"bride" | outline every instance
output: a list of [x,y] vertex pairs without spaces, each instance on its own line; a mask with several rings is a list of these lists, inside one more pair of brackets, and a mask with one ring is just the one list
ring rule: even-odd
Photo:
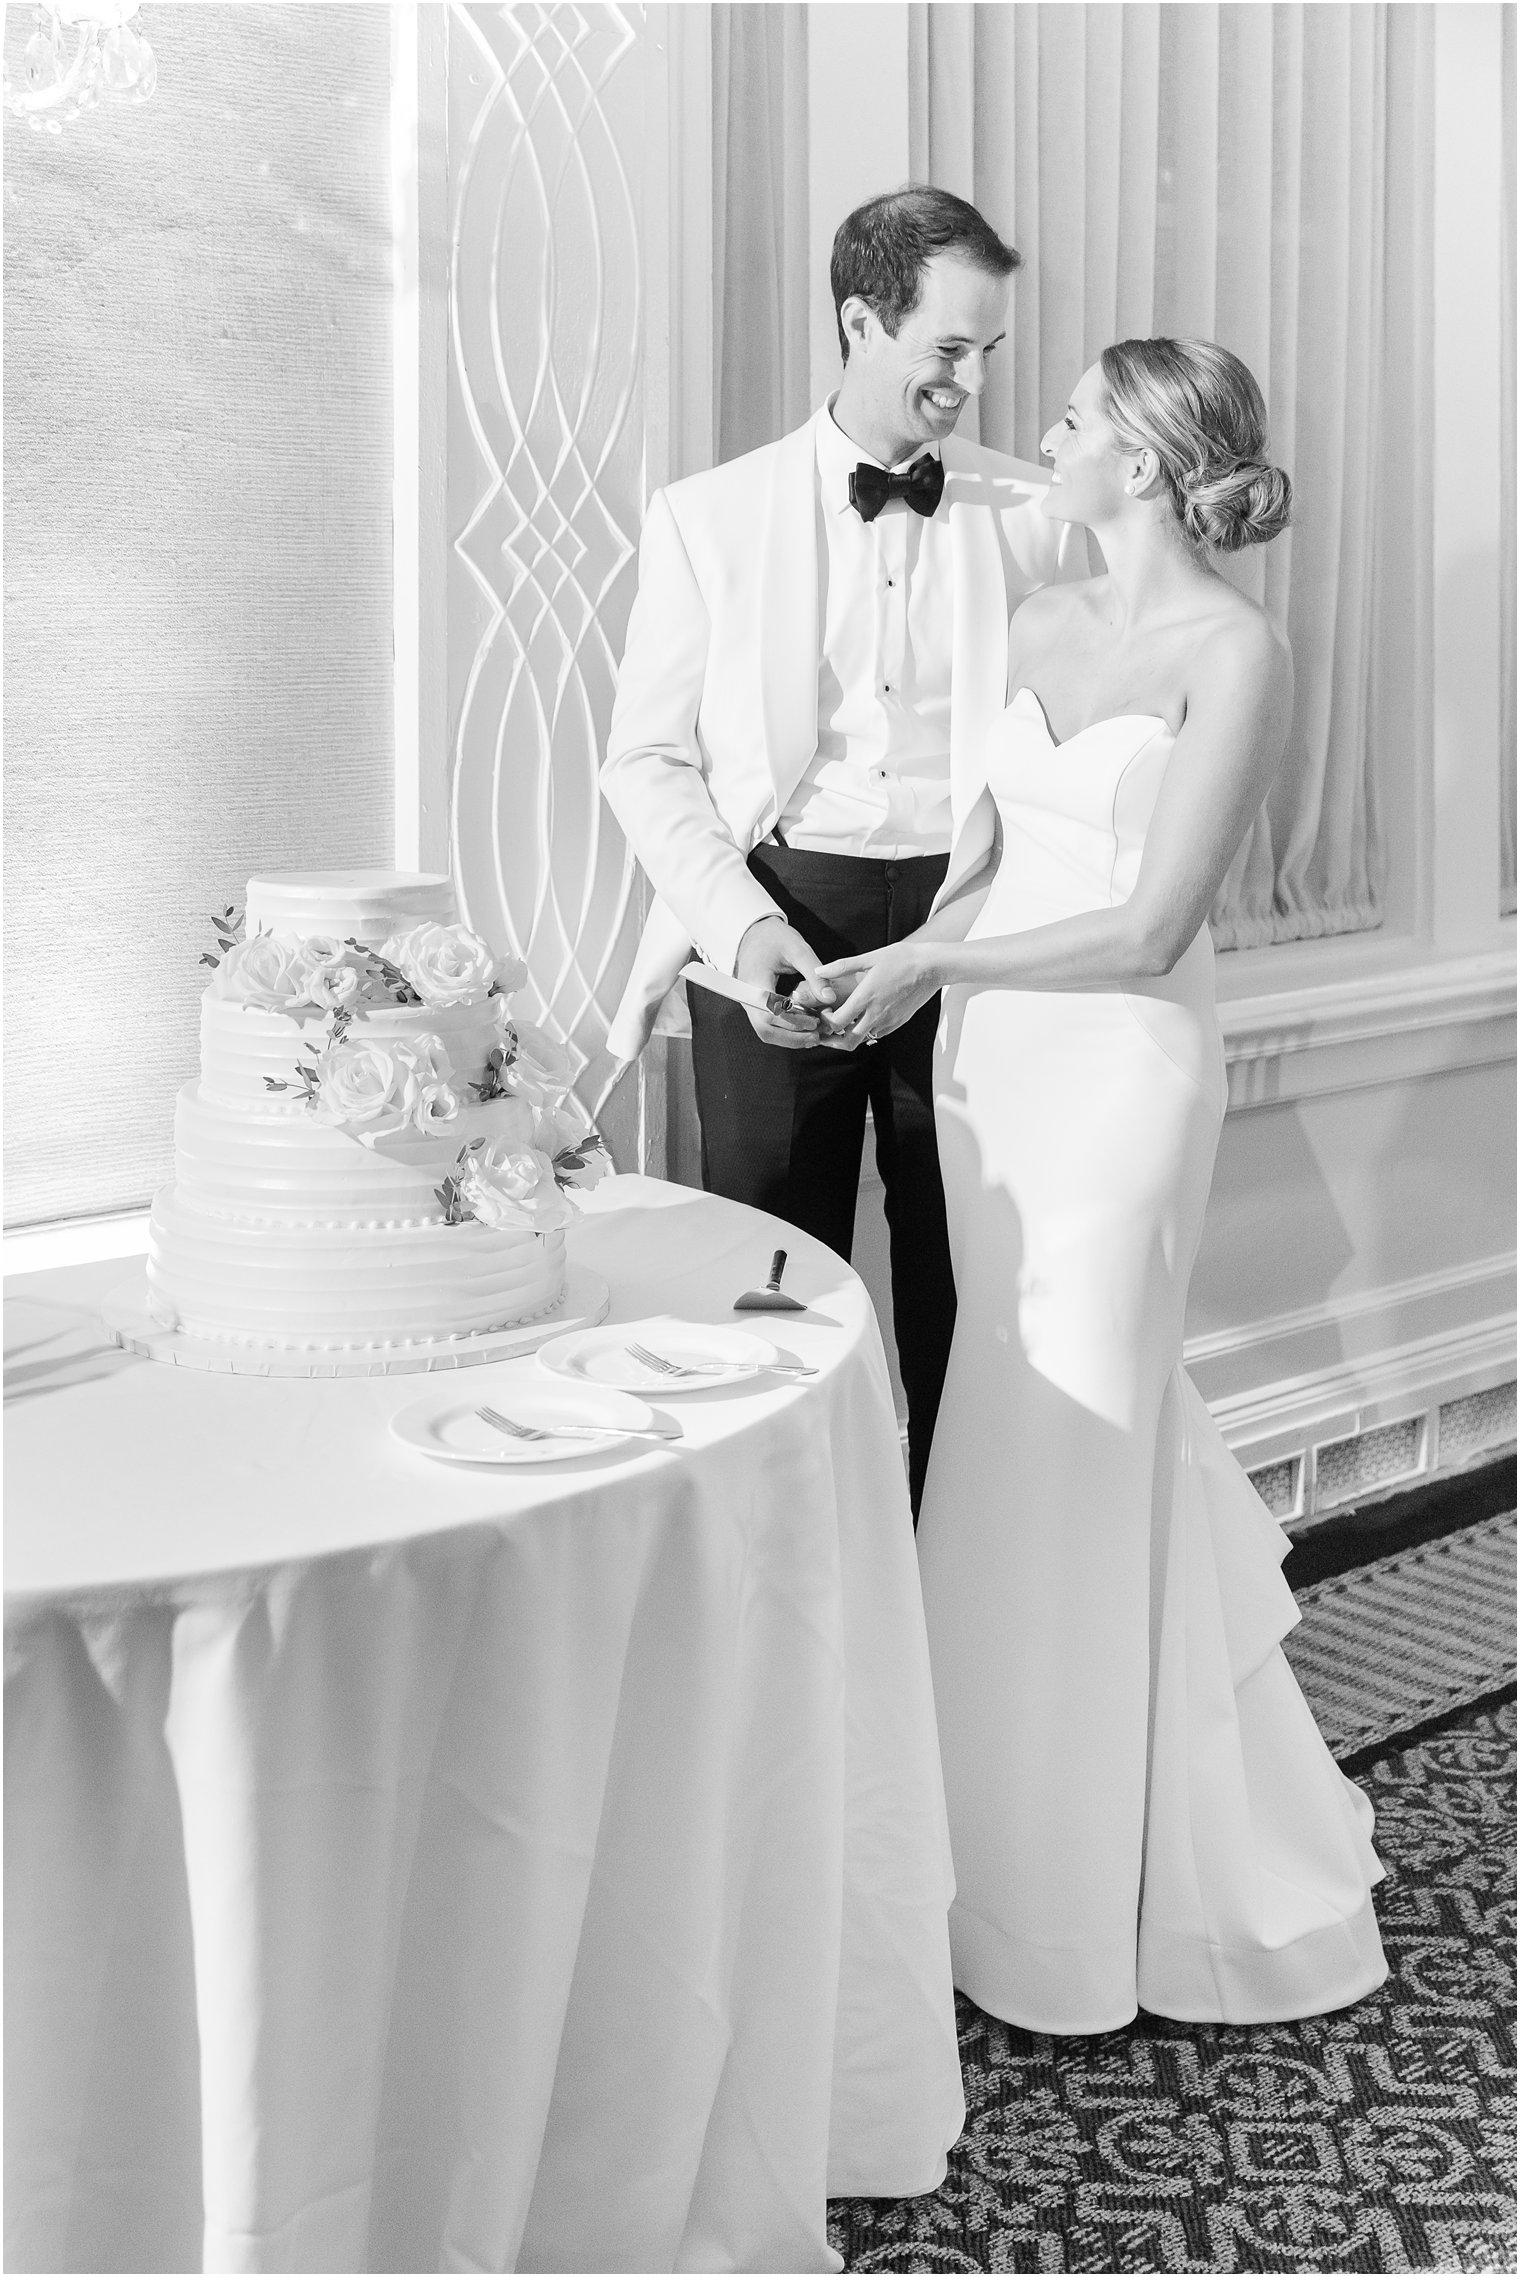
[[1320,2013],[1358,2000],[1387,1975],[1369,1891],[1379,1877],[1368,1802],[1335,1768],[1279,1647],[1297,1612],[1279,1570],[1284,1540],[1223,1444],[1181,1365],[1182,1319],[1227,1095],[1206,914],[1282,760],[1292,708],[1291,659],[1265,614],[1215,571],[1210,554],[1269,541],[1288,523],[1289,479],[1266,461],[1265,407],[1250,371],[1216,344],[1156,338],[1117,343],[1084,375],[1042,448],[1054,464],[1045,512],[1095,532],[1107,573],[1035,594],[1012,619],[1007,706],[982,751],[983,780],[957,787],[958,841],[934,915],[907,941],[823,968],[853,991],[826,1023],[855,1044],[897,1027],[944,987],[935,1104],[958,1298],[957,1329],[923,1498],[920,1551],[957,1882],[951,1930],[957,1984],[988,2012],[1034,2031],[1108,2032],[1144,2009],[1178,2019],[1240,2024]]

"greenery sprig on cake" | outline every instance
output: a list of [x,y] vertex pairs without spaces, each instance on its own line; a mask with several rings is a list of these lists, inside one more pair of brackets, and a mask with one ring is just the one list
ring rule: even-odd
[[515,1146],[509,1139],[469,1141],[461,1150],[453,1170],[436,1190],[447,1224],[461,1224],[469,1217],[498,1230],[525,1228],[544,1232],[569,1222],[575,1213],[574,1193],[596,1183],[613,1168],[603,1141],[594,1130],[551,1156],[544,1148]]
[[[510,1000],[527,980],[526,967],[517,959],[499,960],[469,927],[429,922],[392,936],[378,948],[335,935],[287,936],[263,929],[247,938],[232,907],[213,920],[220,954],[201,958],[215,970],[208,994],[252,1008],[325,1024],[287,1078],[264,1076],[265,1089],[367,1145],[408,1130],[440,1136],[460,1114],[465,1099],[517,1107],[497,1136],[469,1141],[437,1191],[446,1222],[547,1229],[572,1215],[571,1193],[594,1184],[613,1167],[601,1138],[569,1104],[575,1068],[567,1051],[534,1025],[509,1017]],[[441,1036],[426,1032],[402,1038],[363,1025],[372,1011],[459,1008],[490,1002],[498,1033],[477,1076],[460,1079]]]

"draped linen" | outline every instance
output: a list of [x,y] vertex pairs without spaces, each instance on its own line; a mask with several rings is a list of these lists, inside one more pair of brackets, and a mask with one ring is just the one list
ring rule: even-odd
[[1216,944],[1231,947],[1372,928],[1381,922],[1385,861],[1379,819],[1379,720],[1408,710],[1378,678],[1410,670],[1405,634],[1420,571],[1407,540],[1408,498],[1385,502],[1379,472],[1393,456],[1407,472],[1418,456],[1418,434],[1388,427],[1418,409],[1411,392],[1384,389],[1391,331],[1429,348],[1428,274],[1390,257],[1386,211],[1428,141],[1429,76],[1403,75],[1404,103],[1390,131],[1390,89],[1400,56],[1429,35],[1424,6],[971,6],[940,0],[911,9],[911,170],[972,198],[1026,257],[1016,288],[1010,353],[994,365],[981,409],[981,440],[1030,459],[1080,373],[1112,338],[1166,333],[1217,338],[1245,358],[1266,394],[1275,455],[1296,482],[1295,527],[1274,545],[1226,567],[1285,630],[1294,654],[1298,694],[1287,765],[1221,891],[1212,919]]

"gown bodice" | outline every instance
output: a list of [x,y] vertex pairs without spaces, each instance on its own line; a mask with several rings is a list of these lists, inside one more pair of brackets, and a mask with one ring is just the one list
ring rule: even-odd
[[1005,933],[1123,902],[1134,889],[1149,824],[1176,738],[1164,720],[1152,715],[1122,714],[1096,721],[1059,744],[1054,740],[1038,697],[1022,686],[989,733],[988,786],[998,808],[1003,840],[1002,859],[975,933]]
[[[1057,744],[1034,691],[1021,687],[990,731],[987,784],[998,810],[1003,850],[987,894],[968,931],[969,940],[1017,933],[1079,914],[1120,906],[1135,889],[1151,820],[1176,739],[1166,722],[1155,715],[1121,714],[1098,720]],[[1119,991],[1046,992],[1046,1016],[1070,1027],[1101,1023],[1106,1002],[1147,1030],[1160,1049],[1211,1096],[1222,1114],[1226,1089],[1223,1048],[1217,1023],[1213,945],[1205,923],[1167,974],[1133,979]]]

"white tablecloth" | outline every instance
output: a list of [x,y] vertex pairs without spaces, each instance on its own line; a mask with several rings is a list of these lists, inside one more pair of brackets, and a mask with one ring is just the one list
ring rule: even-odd
[[826,1250],[755,1212],[649,1180],[601,1188],[573,1248],[613,1289],[613,1315],[722,1319],[782,1244],[809,1314],[768,1325],[821,1375],[670,1400],[686,1440],[531,1470],[454,1470],[397,1445],[387,1419],[436,1385],[491,1397],[532,1359],[457,1374],[318,1383],[193,1373],[116,1353],[93,1308],[132,1269],[119,1262],[26,1277],[7,1301],[6,2266],[14,2270],[826,2270],[825,2194],[911,2194],[935,2187],[962,2116],[945,1919],[951,1876],[912,1537],[880,1336],[862,1284]]

